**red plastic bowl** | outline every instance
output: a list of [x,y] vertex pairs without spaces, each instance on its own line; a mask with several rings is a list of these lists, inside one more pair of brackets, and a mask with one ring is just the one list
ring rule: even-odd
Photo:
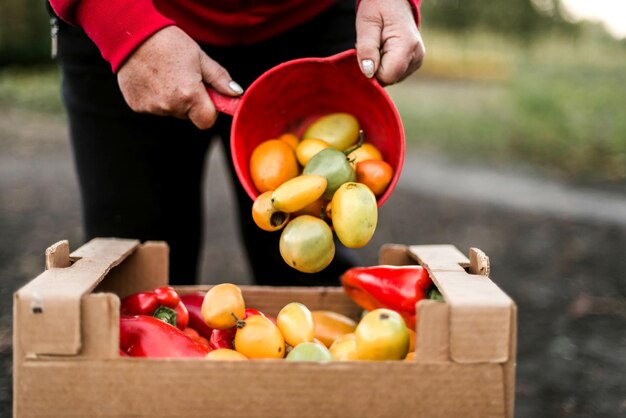
[[223,96],[208,88],[209,94],[217,109],[234,117],[230,141],[234,167],[241,183],[248,194],[254,200],[259,194],[250,178],[249,161],[254,148],[263,141],[274,138],[285,132],[292,132],[301,135],[309,124],[318,117],[332,112],[347,112],[353,114],[359,121],[365,135],[365,141],[370,142],[380,150],[384,160],[394,168],[394,175],[385,193],[378,197],[378,207],[382,206],[395,188],[403,166],[405,149],[405,136],[400,116],[394,104],[386,92],[375,79],[368,79],[362,74],[357,63],[355,50],[349,50],[327,58],[305,58],[285,62],[267,71],[256,80],[241,97],[235,98]]

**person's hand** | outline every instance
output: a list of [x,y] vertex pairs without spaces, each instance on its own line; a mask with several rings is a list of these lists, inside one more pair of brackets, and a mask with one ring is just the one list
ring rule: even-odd
[[413,15],[410,3],[406,0],[362,0],[357,11],[356,24],[357,40],[356,44],[357,58],[364,74],[370,78],[375,76],[382,85],[389,85],[401,81],[415,71],[421,66],[425,52],[423,42]]
[[226,70],[202,51],[196,42],[180,29],[174,26],[169,26],[157,32],[140,45],[129,57],[119,70],[117,76],[119,86],[128,105],[136,112],[173,116],[178,118],[189,119],[200,129],[207,129],[213,125],[217,116],[217,112],[206,91],[206,85],[210,85],[220,93],[231,96],[240,95],[243,91],[239,85],[233,81]]

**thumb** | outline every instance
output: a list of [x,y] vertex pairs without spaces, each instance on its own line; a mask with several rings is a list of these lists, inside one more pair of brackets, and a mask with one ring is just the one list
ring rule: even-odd
[[369,78],[373,77],[380,65],[380,53],[383,25],[382,17],[378,15],[374,15],[362,10],[365,8],[359,8],[356,19],[356,33],[357,37],[356,48],[357,58],[362,72]]

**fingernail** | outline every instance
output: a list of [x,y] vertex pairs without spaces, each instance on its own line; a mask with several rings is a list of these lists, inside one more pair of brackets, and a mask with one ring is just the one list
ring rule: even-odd
[[365,59],[361,61],[362,70],[366,76],[366,77],[371,78],[374,74],[374,64],[373,60],[369,59]]
[[244,91],[242,87],[236,82],[234,81],[230,81],[228,85],[231,90],[238,94],[242,94]]

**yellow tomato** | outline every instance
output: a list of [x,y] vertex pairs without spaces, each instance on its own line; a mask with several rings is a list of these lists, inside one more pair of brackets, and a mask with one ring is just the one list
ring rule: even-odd
[[321,139],[313,138],[305,138],[300,142],[296,148],[296,157],[300,165],[304,167],[313,156],[322,150],[331,146],[326,142]]
[[358,360],[359,358],[357,352],[356,337],[354,333],[348,333],[336,339],[330,347],[329,350],[335,360],[343,361],[354,360]]
[[269,319],[262,315],[252,315],[240,323],[236,332],[234,342],[234,347],[236,351],[251,359],[264,358],[283,358],[285,355],[285,341],[281,332],[277,326]]
[[360,183],[352,182],[348,182],[340,186],[333,196],[331,203],[332,207],[332,221],[335,232],[339,240],[348,248],[360,248],[366,245],[372,237],[376,229],[378,217],[378,211],[376,198],[372,191],[366,186]]
[[281,211],[275,208],[272,203],[272,191],[268,191],[259,195],[255,200],[252,207],[252,216],[255,223],[258,227],[266,231],[273,232],[282,229],[286,224],[290,218],[290,214]]
[[324,176],[315,174],[304,174],[295,177],[281,184],[272,194],[271,200],[274,208],[279,211],[290,213],[300,210],[319,199],[326,189],[327,181]]
[[314,337],[314,321],[310,310],[303,304],[296,302],[291,302],[283,307],[279,312],[276,318],[277,325],[283,335],[285,342],[294,347],[303,342],[312,342]]
[[360,162],[370,160],[382,160],[382,155],[380,151],[373,144],[369,143],[363,143],[360,147],[353,151],[349,153],[347,157],[350,162],[355,166]]
[[229,283],[223,283],[211,287],[204,297],[201,309],[201,315],[208,327],[215,329],[225,329],[233,327],[237,324],[237,319],[242,319],[245,312],[245,304],[241,290],[237,285]]
[[329,265],[333,258],[335,253],[335,247],[333,239],[333,234],[327,223],[320,219],[309,215],[301,215],[292,220],[282,231],[279,244],[280,253],[285,262],[294,269],[307,273],[313,273],[321,271]]
[[232,361],[236,361],[247,360],[246,356],[234,350],[225,348],[215,349],[211,351],[206,355],[206,359],[211,360]]
[[416,332],[410,328],[407,327],[407,329],[409,333],[409,352],[414,352],[416,347],[415,348]]
[[339,151],[342,151],[358,141],[359,137],[360,126],[358,120],[352,115],[348,113],[339,112],[326,115],[319,118],[310,125],[306,130],[303,136],[305,138],[318,138],[323,140]]
[[346,316],[332,311],[319,310],[315,311],[311,311],[315,326],[315,337],[325,344],[329,348],[337,338],[349,333],[353,333],[356,327],[356,322]]
[[357,326],[355,333],[358,359],[365,360],[397,360],[404,359],[408,353],[410,341],[409,333],[404,321],[400,315],[396,312],[388,309],[374,309],[364,316]]

